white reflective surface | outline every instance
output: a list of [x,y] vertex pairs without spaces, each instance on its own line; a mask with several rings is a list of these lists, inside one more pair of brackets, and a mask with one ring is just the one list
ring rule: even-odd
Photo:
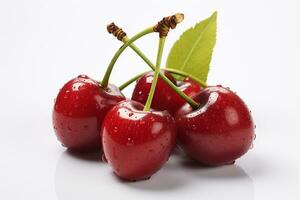
[[90,199],[96,199],[103,195],[103,193],[108,194],[112,197],[116,195],[124,196],[125,199],[137,198],[150,199],[157,198],[161,199],[182,198],[191,198],[198,196],[207,199],[217,199],[221,197],[224,199],[243,199],[250,200],[254,199],[254,194],[255,190],[253,180],[242,168],[237,165],[227,166],[216,168],[207,168],[199,167],[191,162],[178,159],[179,155],[174,155],[171,160],[167,163],[161,171],[148,180],[137,182],[125,182],[119,179],[107,168],[106,164],[92,159],[88,161],[83,158],[79,158],[65,151],[61,156],[56,167],[55,180],[55,191],[58,199],[81,199],[84,197]]
[[[217,0],[188,2],[176,0],[154,1],[143,2],[139,1],[86,1],[31,0],[27,1],[17,0],[13,1],[0,1],[0,160],[0,200],[30,200],[123,199],[152,199],[174,200],[178,199],[237,200],[283,200],[300,200],[300,156],[299,152],[300,130],[300,91],[299,87],[300,61],[300,51],[299,2],[291,0],[283,1],[276,0],[222,1]],[[110,59],[120,43],[106,33],[105,25],[113,21],[124,28],[130,36],[164,16],[179,11],[186,13],[185,21],[170,33],[166,43],[165,59],[173,41],[177,39],[181,32],[200,20],[210,15],[215,9],[219,11],[217,44],[214,53],[208,82],[210,85],[221,84],[229,87],[240,95],[251,109],[257,127],[254,148],[233,165],[213,168],[206,168],[195,165],[178,153],[172,156],[167,164],[149,180],[130,183],[120,181],[112,172],[111,168],[100,160],[99,156],[84,156],[69,154],[56,140],[51,122],[51,112],[54,98],[62,85],[72,78],[84,73],[96,79],[101,78]],[[130,51],[126,51],[121,57],[114,70],[111,81],[119,85],[137,73],[148,69],[143,62]],[[151,59],[155,58],[157,46],[156,36],[149,36],[136,43]],[[125,94],[130,98],[130,88],[125,90]]]

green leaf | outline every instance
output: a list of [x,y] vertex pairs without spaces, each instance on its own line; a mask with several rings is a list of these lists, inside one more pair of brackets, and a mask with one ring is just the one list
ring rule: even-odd
[[185,31],[180,37],[174,44],[168,56],[167,61],[166,67],[182,71],[187,73],[195,77],[204,82],[206,82],[209,70],[209,67],[212,55],[213,49],[215,45],[216,41],[217,12],[214,12],[210,17],[198,23],[194,26]]

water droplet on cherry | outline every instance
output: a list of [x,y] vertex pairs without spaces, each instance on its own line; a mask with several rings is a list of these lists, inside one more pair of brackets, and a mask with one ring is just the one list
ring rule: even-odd
[[118,130],[118,127],[116,125],[113,130],[115,132],[119,131]]
[[126,144],[127,146],[131,146],[134,145],[134,140],[133,142],[132,138],[128,137],[130,138],[127,138],[128,142]]
[[192,126],[193,131],[194,130],[196,130],[196,125],[194,123]]
[[76,78],[90,78],[86,75],[82,75],[84,74],[80,75]]

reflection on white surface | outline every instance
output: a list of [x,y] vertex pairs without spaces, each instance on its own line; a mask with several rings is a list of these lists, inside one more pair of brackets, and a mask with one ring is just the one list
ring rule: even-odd
[[122,193],[122,199],[135,199],[139,198],[148,199],[158,199],[191,198],[196,196],[202,199],[233,199],[254,200],[254,185],[252,180],[243,169],[236,165],[231,165],[220,167],[202,167],[187,159],[177,153],[173,155],[167,164],[156,174],[146,181],[130,182],[126,182],[121,180],[113,174],[110,167],[106,163],[102,162],[99,155],[80,156],[72,154],[66,151],[61,156],[58,162],[55,175],[55,189],[58,200],[77,199],[99,199],[103,196],[110,196],[112,199],[119,198]]

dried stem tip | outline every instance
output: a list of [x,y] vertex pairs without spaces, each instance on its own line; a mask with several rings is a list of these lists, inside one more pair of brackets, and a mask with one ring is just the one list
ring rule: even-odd
[[120,28],[112,22],[111,24],[107,25],[107,30],[109,33],[114,35],[118,40],[122,41],[123,39],[126,35],[126,33]]
[[185,16],[181,13],[177,13],[177,14],[171,16],[165,17],[155,25],[153,29],[155,33],[156,32],[159,32],[159,36],[162,37],[166,37],[170,29],[174,29],[176,26],[178,24],[183,21],[184,17]]
[[178,13],[173,16],[175,16],[175,20],[177,24],[181,23],[184,19],[184,14],[180,13]]

